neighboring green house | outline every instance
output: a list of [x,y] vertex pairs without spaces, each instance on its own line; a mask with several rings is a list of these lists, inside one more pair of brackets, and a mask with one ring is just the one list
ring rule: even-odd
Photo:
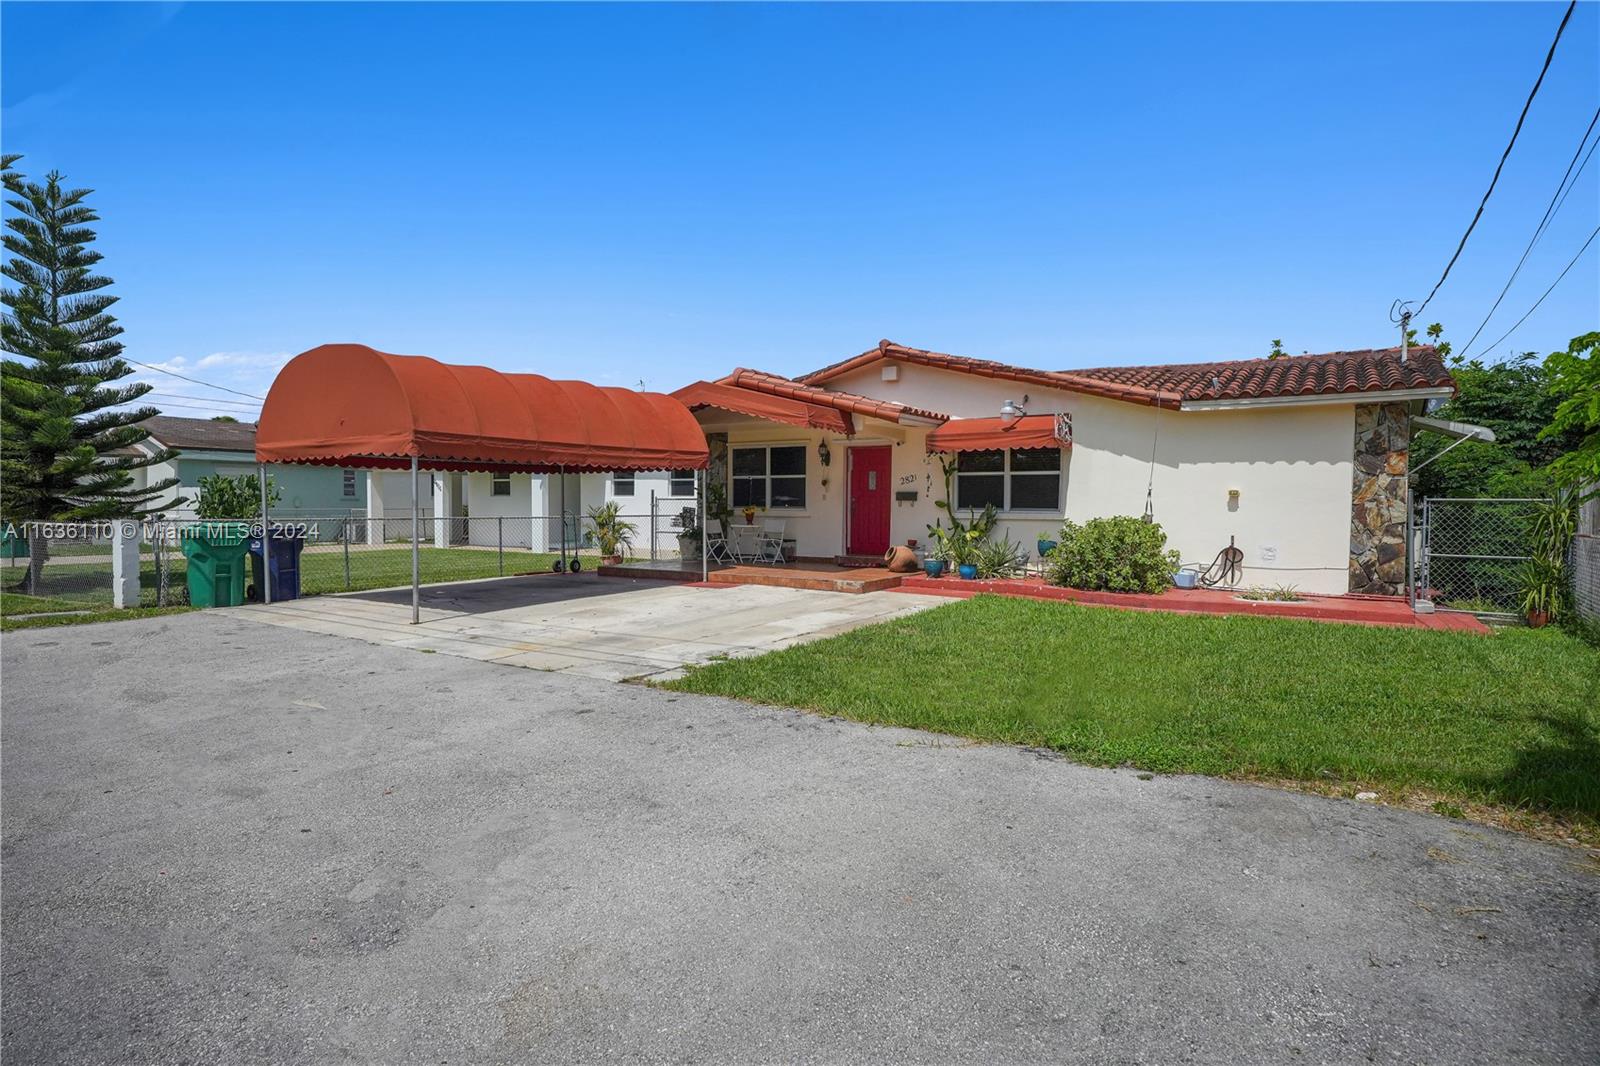
[[[256,424],[157,415],[141,424],[150,431],[150,439],[134,447],[151,455],[161,446],[179,451],[178,458],[132,472],[140,486],[175,476],[180,484],[165,494],[156,507],[166,506],[175,515],[194,510],[200,478],[216,474],[231,476],[254,474],[259,470],[254,456]],[[365,515],[368,483],[363,471],[330,467],[274,465],[268,475],[282,492],[277,507],[282,513],[358,511]]]

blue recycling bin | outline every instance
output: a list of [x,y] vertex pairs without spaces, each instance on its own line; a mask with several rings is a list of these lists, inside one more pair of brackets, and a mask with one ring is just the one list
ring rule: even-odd
[[[300,556],[305,543],[304,538],[274,533],[265,538],[268,548],[271,601],[275,602],[296,599],[300,593]],[[251,539],[249,545],[252,574],[258,600],[263,586],[262,563],[262,537],[256,536]]]

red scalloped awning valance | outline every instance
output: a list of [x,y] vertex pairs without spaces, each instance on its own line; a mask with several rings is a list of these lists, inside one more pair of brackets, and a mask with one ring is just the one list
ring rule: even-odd
[[392,355],[356,344],[323,345],[295,357],[279,372],[264,403],[256,437],[257,461],[387,468],[409,467],[412,456],[428,469],[546,472],[561,468],[603,470],[699,469],[708,465],[705,437],[689,408],[668,395],[549,379],[536,374],[506,374],[486,367],[444,364],[428,357]]
[[931,453],[1009,449],[1063,448],[1071,446],[1070,430],[1064,430],[1058,415],[1027,415],[1009,424],[1000,418],[978,418],[954,419],[930,431],[926,438],[927,451]]

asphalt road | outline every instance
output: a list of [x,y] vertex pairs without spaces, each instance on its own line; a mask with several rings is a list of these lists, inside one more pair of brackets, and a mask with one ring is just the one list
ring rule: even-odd
[[1600,870],[1580,853],[1432,817],[1227,783],[1084,768],[1029,752],[323,636],[206,613],[9,635],[3,639],[3,1056],[6,1063],[761,1061],[870,1062],[1600,1062]]

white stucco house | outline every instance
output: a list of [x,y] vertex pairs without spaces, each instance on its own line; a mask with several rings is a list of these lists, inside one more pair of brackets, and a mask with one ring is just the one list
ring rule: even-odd
[[695,382],[674,394],[695,412],[712,445],[712,479],[726,485],[734,508],[750,503],[785,519],[800,558],[875,558],[891,545],[926,537],[944,490],[944,462],[954,463],[952,504],[960,510],[996,504],[1002,534],[1030,548],[1069,519],[1152,513],[1186,564],[1207,564],[1232,543],[1245,553],[1240,584],[1292,584],[1303,592],[1397,594],[1404,583],[1406,465],[1412,415],[1454,393],[1454,383],[1434,348],[1411,347],[1193,364],[1050,371],[950,355],[883,341],[859,355],[793,379],[741,368],[716,381]]
[[[656,552],[676,553],[678,531],[671,519],[695,505],[694,470],[630,473],[594,472],[559,474],[423,472],[422,498],[429,501],[428,514],[473,520],[432,523],[432,540],[439,547],[463,543],[547,551],[560,550],[563,528],[568,549],[586,546],[587,524],[583,518],[591,508],[616,501],[624,517],[637,527],[632,550],[648,554],[650,547],[651,514],[655,515]],[[391,535],[409,535],[409,474],[368,470],[366,491],[370,515],[387,515]]]
[[[201,478],[213,475],[235,477],[259,473],[255,457],[256,424],[248,422],[158,415],[140,423],[150,437],[131,446],[132,451],[151,457],[169,449],[177,453],[173,458],[131,471],[136,488],[176,478],[177,484],[152,498],[151,509],[179,519],[192,515],[198,498]],[[365,514],[367,506],[367,479],[361,471],[328,467],[280,467],[273,468],[270,477],[280,491],[279,509],[283,514],[308,515]],[[403,486],[404,474],[392,474],[387,484]]]

